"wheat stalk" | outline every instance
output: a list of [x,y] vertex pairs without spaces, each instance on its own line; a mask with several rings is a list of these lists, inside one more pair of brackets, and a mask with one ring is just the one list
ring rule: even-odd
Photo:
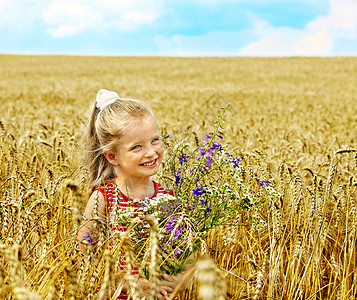
[[158,262],[159,256],[158,234],[158,230],[153,218],[150,216],[146,216],[146,219],[151,229],[150,239],[151,249],[151,253],[150,258],[151,256],[150,269],[150,280],[151,284],[150,289],[150,294],[148,295],[148,299],[151,300],[157,299],[158,295],[159,271],[159,260]]
[[111,282],[113,281],[114,275],[114,259],[109,250],[105,250],[104,255],[106,264],[105,273],[101,289],[98,296],[98,300],[102,300],[105,299],[106,295],[111,292]]
[[128,283],[130,287],[130,294],[133,299],[134,300],[139,300],[140,298],[140,294],[139,290],[140,288],[138,282],[132,273],[133,264],[135,260],[134,257],[131,246],[130,241],[126,234],[123,234],[122,237],[123,249],[124,247],[126,262],[126,268],[127,266],[125,278]]

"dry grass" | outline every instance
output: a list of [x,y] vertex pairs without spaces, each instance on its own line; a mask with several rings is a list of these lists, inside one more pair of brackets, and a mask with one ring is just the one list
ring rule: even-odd
[[[82,136],[89,108],[99,88],[117,90],[120,95],[144,99],[152,106],[163,131],[195,143],[194,138],[210,129],[220,107],[229,102],[225,127],[226,143],[232,148],[239,148],[244,156],[243,163],[247,171],[246,184],[252,189],[257,189],[259,180],[269,180],[281,195],[280,199],[268,202],[259,213],[268,224],[262,229],[232,226],[214,230],[199,254],[207,252],[215,262],[221,272],[207,259],[198,265],[198,280],[202,287],[207,286],[207,279],[220,281],[219,290],[224,288],[223,277],[227,284],[228,299],[355,299],[357,292],[356,214],[357,196],[357,125],[356,86],[357,58],[153,58],[0,56],[0,97],[3,108],[0,117],[0,219],[2,224],[0,234],[0,299],[82,299],[95,296],[98,289],[102,299],[113,284],[113,276],[121,256],[122,241],[118,242],[111,253],[104,251],[109,242],[102,236],[100,247],[87,246],[91,264],[86,266],[82,261],[75,238],[82,211],[88,196],[87,175],[82,162]],[[194,283],[181,299],[194,299],[205,293]]]

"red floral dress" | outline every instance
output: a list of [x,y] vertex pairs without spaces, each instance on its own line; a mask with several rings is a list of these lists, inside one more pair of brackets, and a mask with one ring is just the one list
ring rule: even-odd
[[[123,232],[127,229],[123,226],[118,226],[118,223],[114,224],[115,216],[115,210],[119,207],[123,209],[131,207],[130,205],[131,199],[130,199],[118,189],[113,179],[112,181],[105,186],[101,187],[98,189],[102,194],[105,200],[107,217],[108,221],[108,225],[111,232],[119,231]],[[173,196],[173,191],[164,187],[153,181],[155,191],[151,198],[156,197],[158,193],[165,194],[169,194]],[[120,271],[125,273],[126,265],[125,260],[123,259],[120,266]],[[128,296],[124,293],[121,293],[117,299],[123,300],[127,300]],[[132,274],[136,276],[139,272],[137,267],[133,265]],[[117,197],[117,193],[120,193],[120,197],[121,198]],[[109,246],[109,247],[111,251],[111,246]],[[176,297],[173,299],[177,299]]]

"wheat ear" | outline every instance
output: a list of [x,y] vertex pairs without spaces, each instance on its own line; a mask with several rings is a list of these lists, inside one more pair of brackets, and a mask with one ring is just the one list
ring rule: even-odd
[[215,264],[211,258],[206,258],[197,262],[197,273],[198,289],[198,293],[199,299],[206,300],[221,300],[225,299],[226,295],[226,290],[225,285],[221,284],[221,281],[225,282]]

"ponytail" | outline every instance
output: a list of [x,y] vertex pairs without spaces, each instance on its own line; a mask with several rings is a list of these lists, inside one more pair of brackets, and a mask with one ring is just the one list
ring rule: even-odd
[[86,163],[89,173],[89,180],[92,187],[96,188],[103,184],[105,184],[109,182],[116,177],[116,174],[114,166],[110,164],[104,155],[102,150],[101,144],[99,140],[96,128],[96,121],[98,117],[100,110],[94,105],[90,118],[89,123],[87,130],[87,135],[86,139],[87,149],[85,156]]

